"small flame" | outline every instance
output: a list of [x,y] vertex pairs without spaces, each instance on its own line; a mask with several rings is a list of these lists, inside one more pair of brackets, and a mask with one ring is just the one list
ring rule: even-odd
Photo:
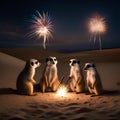
[[60,86],[57,92],[57,95],[60,96],[65,96],[68,90],[66,86]]

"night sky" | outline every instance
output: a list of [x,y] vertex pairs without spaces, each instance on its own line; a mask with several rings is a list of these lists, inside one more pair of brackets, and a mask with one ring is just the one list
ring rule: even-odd
[[53,36],[47,43],[47,49],[50,50],[54,50],[64,52],[71,52],[87,50],[99,49],[99,44],[98,39],[94,45],[94,41],[89,42],[90,35],[88,29],[87,24],[89,19],[93,14],[97,13],[101,15],[103,17],[105,17],[107,26],[107,32],[103,35],[101,35],[102,41],[102,47],[103,49],[110,48],[120,48],[120,4],[119,0],[1,0],[0,3],[0,48],[27,48],[34,47],[43,49],[42,44],[43,39],[30,38],[26,35],[30,32],[30,27],[31,23],[30,22],[32,18],[33,14],[35,14],[37,9],[40,13],[46,12],[44,13],[48,12],[49,15],[53,25],[54,25],[52,34]]

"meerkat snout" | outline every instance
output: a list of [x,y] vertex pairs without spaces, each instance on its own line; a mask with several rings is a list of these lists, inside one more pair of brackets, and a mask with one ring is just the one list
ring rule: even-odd
[[69,65],[72,66],[74,66],[76,64],[80,64],[80,61],[76,59],[70,59]]
[[95,64],[91,63],[86,63],[83,69],[84,70],[86,71],[90,69],[95,69]]
[[29,60],[30,62],[31,67],[36,68],[40,66],[41,64],[38,60],[32,59]]
[[51,57],[51,55],[48,59],[47,57],[46,60],[47,65],[56,65],[58,63],[56,57]]

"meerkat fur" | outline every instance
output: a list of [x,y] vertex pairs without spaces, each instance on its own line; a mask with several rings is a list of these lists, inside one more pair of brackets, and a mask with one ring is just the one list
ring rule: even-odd
[[84,67],[84,70],[87,72],[86,77],[87,85],[88,89],[91,94],[99,95],[103,93],[103,89],[101,80],[97,70],[94,64],[92,63],[86,63]]
[[80,65],[80,61],[76,59],[70,59],[70,64],[69,62],[70,68],[70,73],[69,78],[70,82],[69,83],[69,87],[70,91],[77,92],[75,93],[80,93],[84,91],[85,89],[85,83],[83,79],[83,77],[81,73]]
[[59,84],[59,82],[57,70],[57,65],[58,61],[57,61],[56,57],[51,57],[51,56],[47,58],[46,61],[46,65],[44,70],[43,73],[42,77],[40,81],[40,86],[43,93],[49,91],[48,89],[52,89],[50,90],[54,92],[57,91]]
[[24,68],[19,75],[17,79],[16,85],[17,91],[19,94],[29,95],[30,96],[34,95],[33,92],[34,91],[33,84],[37,83],[36,82],[33,77],[34,77],[35,73],[35,68],[39,67],[40,66],[40,62],[39,64],[38,60],[34,59],[29,59],[31,60],[26,61],[26,64]]

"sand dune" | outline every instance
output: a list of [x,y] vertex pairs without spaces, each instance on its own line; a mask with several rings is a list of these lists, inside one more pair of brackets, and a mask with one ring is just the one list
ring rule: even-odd
[[21,60],[14,57],[12,57],[8,55],[1,53],[0,54],[0,78],[1,76],[0,81],[0,87],[8,87],[13,86],[11,87],[15,86],[14,84],[18,74],[23,67],[25,63],[25,62]]
[[[25,64],[24,60],[28,58],[31,57],[32,53],[26,52],[23,53],[23,57],[22,56],[22,52],[20,51],[19,50],[21,57],[19,55],[16,49],[16,55],[14,55],[15,57],[1,53],[0,54],[0,100],[1,104],[0,109],[0,119],[3,120],[34,120],[32,119],[39,120],[47,120],[45,119],[59,120],[63,119],[64,120],[104,120],[102,119],[109,120],[119,120],[120,116],[120,84],[119,69],[120,63],[119,59],[117,60],[116,61],[115,55],[113,59],[107,62],[107,57],[106,55],[104,60],[105,61],[101,61],[95,60],[96,65],[99,72],[101,76],[104,89],[108,90],[106,93],[101,96],[94,97],[90,97],[90,95],[86,95],[85,93],[79,94],[71,93],[67,93],[67,95],[63,97],[57,96],[56,93],[45,93],[43,94],[39,92],[38,91],[37,96],[25,96],[16,94],[15,92],[8,88],[11,88],[16,89],[15,84],[17,76],[19,73],[23,68]],[[90,54],[94,56],[97,52],[93,53],[86,54],[88,53],[65,54],[67,55],[54,52],[48,52],[50,51],[45,52],[35,53],[35,52],[36,51],[32,52],[36,55],[32,57],[39,59],[42,64],[41,67],[36,70],[36,74],[35,78],[38,83],[39,80],[45,64],[44,60],[46,56],[52,55],[57,56],[59,61],[58,67],[59,79],[63,76],[67,79],[69,73],[69,69],[68,60],[73,57],[80,58],[82,59],[81,66],[83,67],[84,63],[89,59]],[[99,58],[100,59],[105,56],[100,55]],[[109,56],[112,56],[107,54],[108,52],[105,54]],[[19,58],[24,59],[23,60],[17,59]],[[115,53],[117,52],[112,52]],[[93,59],[92,57],[91,60]]]
[[68,62],[70,58],[74,58],[73,57],[77,58],[81,60],[81,62],[120,62],[120,48],[116,49],[112,49],[100,50],[86,51],[75,53],[71,53],[67,54],[61,53],[54,51],[42,50],[38,48],[8,48],[10,49],[1,48],[0,51],[5,53],[16,57],[23,60],[26,60],[30,58],[34,58],[38,59],[43,62],[44,62],[45,58],[49,56],[55,56],[60,60],[62,61],[60,62]]

